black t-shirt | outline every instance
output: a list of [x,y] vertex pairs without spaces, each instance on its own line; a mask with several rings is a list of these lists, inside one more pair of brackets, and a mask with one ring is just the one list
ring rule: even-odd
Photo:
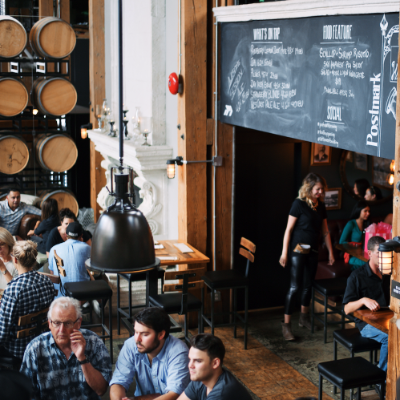
[[[64,242],[58,230],[58,227],[54,227],[50,232],[47,239],[46,246],[46,252],[50,252],[51,248],[56,245]],[[83,230],[83,241],[86,242],[90,239],[92,238],[92,236],[90,232],[85,230]]]
[[236,379],[230,372],[224,370],[224,371],[219,378],[216,384],[207,397],[207,387],[201,382],[197,382],[191,381],[185,391],[185,395],[191,400],[230,400],[234,399],[247,400],[251,400],[252,398],[249,393]]
[[[383,275],[381,280],[377,275],[373,273],[369,265],[369,261],[362,266],[352,272],[347,281],[347,285],[343,299],[343,305],[356,301],[364,297],[377,301],[381,307],[387,307],[390,303],[390,275]],[[354,317],[357,328],[361,331],[361,330],[368,324]],[[364,306],[360,309],[367,309]]]
[[34,233],[37,235],[42,235],[42,240],[38,245],[38,251],[45,254],[46,252],[46,248],[47,240],[51,230],[56,227],[60,226],[58,215],[53,215],[48,218],[40,222],[39,226],[35,229]]
[[298,243],[309,244],[313,250],[318,251],[318,241],[322,228],[322,221],[327,218],[325,204],[319,200],[316,210],[312,210],[306,202],[299,199],[295,199],[290,210],[289,215],[297,218],[292,234],[290,247],[292,251]]

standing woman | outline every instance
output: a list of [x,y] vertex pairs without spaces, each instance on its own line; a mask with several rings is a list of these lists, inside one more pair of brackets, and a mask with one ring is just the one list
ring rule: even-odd
[[18,275],[18,270],[14,267],[11,256],[13,248],[15,242],[13,237],[9,231],[4,228],[0,227],[0,289],[5,289],[7,285],[12,279]]
[[[289,215],[288,222],[284,236],[282,254],[279,262],[284,267],[290,264],[290,288],[286,296],[284,320],[282,326],[283,335],[285,340],[295,340],[291,327],[291,315],[296,305],[297,294],[302,286],[301,299],[301,312],[299,326],[305,327],[311,330],[311,323],[309,315],[309,308],[312,284],[316,274],[318,262],[318,244],[321,231],[329,252],[329,265],[334,264],[334,259],[330,235],[328,230],[326,208],[322,200],[326,187],[325,179],[317,174],[309,173],[305,178],[300,189],[298,198],[293,203]],[[299,244],[306,244],[311,247],[308,255],[294,252],[295,247]]]

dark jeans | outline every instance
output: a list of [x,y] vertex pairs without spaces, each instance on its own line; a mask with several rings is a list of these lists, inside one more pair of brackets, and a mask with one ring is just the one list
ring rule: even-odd
[[285,314],[290,315],[292,314],[296,304],[298,291],[302,288],[301,297],[301,305],[307,307],[310,305],[312,284],[316,274],[318,263],[318,253],[312,251],[308,254],[292,253],[291,259],[290,276],[290,287],[286,296],[285,307]]

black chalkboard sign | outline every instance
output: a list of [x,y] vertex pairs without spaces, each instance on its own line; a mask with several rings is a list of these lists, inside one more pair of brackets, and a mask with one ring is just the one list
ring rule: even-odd
[[219,106],[219,119],[226,123],[386,158],[394,159],[396,98],[397,94],[399,13],[349,16],[334,16],[278,20],[223,23],[221,29],[221,94]]

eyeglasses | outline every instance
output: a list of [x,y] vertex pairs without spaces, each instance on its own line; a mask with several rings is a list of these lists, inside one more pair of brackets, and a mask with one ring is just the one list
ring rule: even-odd
[[74,321],[66,321],[64,322],[60,321],[56,321],[50,320],[53,327],[56,328],[60,328],[63,324],[65,328],[69,329],[73,327],[75,323],[79,320],[79,318]]
[[0,243],[0,248],[2,248],[8,245],[5,243]]

